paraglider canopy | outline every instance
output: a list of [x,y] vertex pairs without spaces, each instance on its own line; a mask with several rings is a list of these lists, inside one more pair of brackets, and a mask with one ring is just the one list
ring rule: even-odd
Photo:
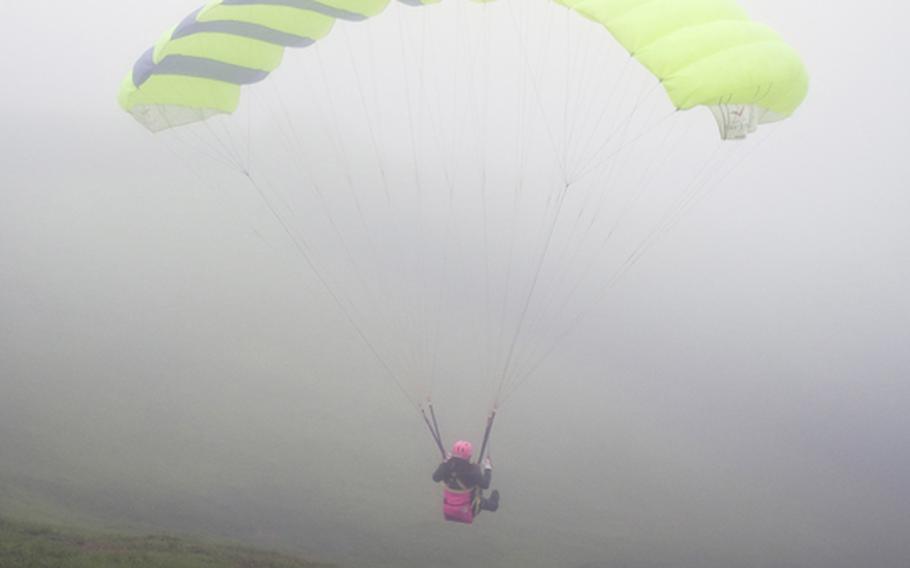
[[[709,107],[716,118],[723,138],[740,138],[754,131],[759,124],[780,120],[792,114],[806,96],[809,78],[797,54],[772,29],[751,20],[735,0],[554,0],[605,27],[628,52],[658,78],[676,108],[683,110],[699,106]],[[120,104],[148,129],[156,131],[206,119],[218,113],[232,113],[237,109],[241,86],[261,81],[279,66],[285,48],[306,47],[328,35],[336,19],[361,22],[383,11],[390,0],[215,0],[192,13],[144,54],[121,85]],[[435,1],[401,0],[405,5],[420,6]]]
[[[499,0],[491,2],[355,0],[212,0],[180,21],[141,56],[122,82],[118,102],[141,124],[164,139],[200,180],[219,189],[241,188],[258,201],[247,205],[250,215],[266,210],[274,229],[269,239],[283,244],[313,273],[393,383],[425,421],[442,456],[446,453],[431,407],[429,417],[418,402],[441,387],[452,387],[446,396],[471,398],[483,412],[497,408],[531,377],[610,289],[713,186],[720,184],[749,153],[736,151],[762,136],[760,125],[790,117],[806,96],[809,78],[799,56],[775,31],[751,19],[735,0]],[[490,412],[478,459],[483,459],[496,411]],[[747,138],[741,145],[718,141],[709,114],[715,118],[722,140]]]

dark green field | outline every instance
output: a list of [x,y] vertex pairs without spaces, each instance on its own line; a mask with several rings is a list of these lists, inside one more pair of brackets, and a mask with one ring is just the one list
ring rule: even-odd
[[144,536],[129,536],[79,530],[0,518],[0,565],[4,568],[96,568],[280,568],[327,568],[327,565],[321,565],[284,555],[237,546],[158,535]]

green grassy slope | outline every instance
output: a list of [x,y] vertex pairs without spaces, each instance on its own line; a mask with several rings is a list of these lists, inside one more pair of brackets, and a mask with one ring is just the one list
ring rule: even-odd
[[327,567],[284,555],[238,546],[164,536],[128,536],[98,532],[92,532],[0,518],[0,566],[7,568],[241,568],[323,568]]

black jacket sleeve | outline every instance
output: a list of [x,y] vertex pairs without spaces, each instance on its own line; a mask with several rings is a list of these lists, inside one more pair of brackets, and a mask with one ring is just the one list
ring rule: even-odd
[[474,464],[462,477],[462,481],[466,487],[478,487],[481,489],[489,489],[491,482],[491,470],[482,470],[479,465]]
[[488,469],[483,471],[480,482],[478,484],[479,487],[484,490],[489,488],[491,484],[491,478],[492,470]]
[[449,462],[442,462],[437,468],[433,474],[432,478],[434,482],[440,482],[444,480],[448,476],[449,470]]

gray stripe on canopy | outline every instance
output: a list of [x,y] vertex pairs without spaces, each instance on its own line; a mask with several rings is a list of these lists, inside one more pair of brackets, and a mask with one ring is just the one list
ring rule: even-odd
[[275,30],[261,25],[245,22],[227,20],[202,22],[195,20],[200,10],[197,10],[182,21],[172,34],[172,39],[177,39],[199,33],[220,33],[249,38],[284,47],[304,47],[315,43],[313,39]]
[[[169,55],[156,65],[153,64],[151,70],[146,70],[138,77],[134,67],[134,84],[139,86],[152,75],[176,75],[209,79],[240,85],[250,84],[263,80],[269,75],[268,71],[258,70],[204,58],[181,55]],[[152,54],[153,50],[149,50],[148,54]],[[142,80],[137,83],[137,78]]]
[[422,0],[399,0],[399,2],[410,6],[423,6],[424,4]]
[[358,21],[368,19],[364,15],[333,7],[324,5],[314,0],[223,0],[222,5],[276,5],[290,7],[315,12],[338,19],[354,21]]
[[142,56],[138,59],[133,68],[132,75],[132,83],[138,88],[149,78],[154,71],[155,67],[154,58],[154,46],[145,51]]

